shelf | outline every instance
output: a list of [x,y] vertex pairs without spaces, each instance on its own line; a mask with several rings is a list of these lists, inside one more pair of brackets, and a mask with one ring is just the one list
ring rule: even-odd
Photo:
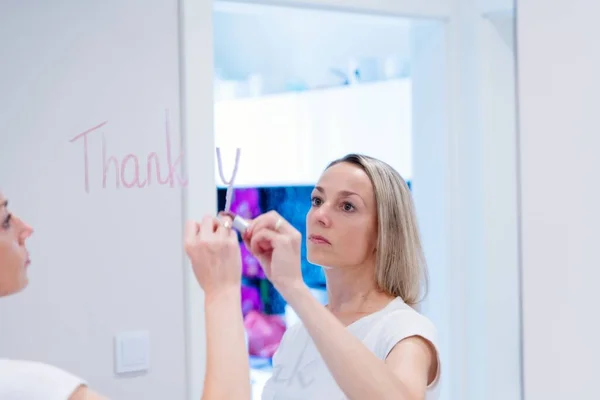
[[[348,153],[355,152],[370,155],[389,163],[408,180],[412,174],[411,145],[411,82],[407,78],[330,88],[316,91],[291,92],[268,96],[221,101],[215,104],[215,144],[221,148],[226,178],[230,174],[237,146],[242,149],[236,184],[243,186],[270,186],[293,183],[313,185],[329,162]],[[216,182],[221,182],[216,170]]]

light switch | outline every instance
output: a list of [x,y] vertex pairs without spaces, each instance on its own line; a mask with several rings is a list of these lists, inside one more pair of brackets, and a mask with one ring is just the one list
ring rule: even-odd
[[115,337],[115,372],[118,374],[148,371],[150,362],[150,340],[148,331],[130,331],[118,333]]

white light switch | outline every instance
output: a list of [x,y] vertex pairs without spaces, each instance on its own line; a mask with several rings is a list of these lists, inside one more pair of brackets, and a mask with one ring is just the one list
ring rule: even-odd
[[118,333],[115,337],[115,371],[117,374],[148,371],[150,362],[150,343],[148,331],[131,331]]

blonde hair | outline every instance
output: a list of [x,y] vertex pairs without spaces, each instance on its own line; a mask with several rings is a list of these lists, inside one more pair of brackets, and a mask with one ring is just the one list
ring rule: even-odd
[[349,163],[359,167],[368,175],[374,190],[377,207],[377,220],[378,230],[375,280],[380,290],[392,296],[401,298],[406,304],[414,306],[425,297],[428,285],[428,275],[426,262],[421,243],[415,211],[410,189],[400,174],[389,165],[377,159],[359,154],[349,154],[344,157],[330,163],[327,168],[339,163]]

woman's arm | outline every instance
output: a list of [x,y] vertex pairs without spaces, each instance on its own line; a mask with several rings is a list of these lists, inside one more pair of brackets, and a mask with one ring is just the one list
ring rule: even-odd
[[68,400],[108,400],[107,398],[102,396],[97,393],[94,392],[86,386],[79,386],[71,396]]
[[205,216],[200,224],[191,220],[186,224],[185,239],[185,248],[197,280],[205,294],[205,316],[207,363],[202,400],[249,400],[251,396],[249,364],[245,343],[243,320],[241,306],[241,256],[237,233],[231,230],[232,220],[227,216],[221,216],[220,220],[210,216]]
[[206,345],[207,356],[206,373],[202,400],[249,400],[251,396],[250,374],[248,357],[245,342],[245,338],[241,305],[241,293],[239,288],[233,288],[231,291],[205,297]]
[[408,400],[419,400],[424,398],[430,370],[435,370],[437,358],[434,351],[425,340],[416,337],[401,340],[390,353],[385,361],[379,359],[357,338],[351,334],[341,322],[314,298],[303,281],[300,266],[300,254],[301,234],[277,213],[272,211],[253,220],[244,234],[244,240],[254,256],[259,260],[268,278],[287,301],[301,319],[337,384],[349,399]]
[[434,350],[423,338],[413,337],[400,341],[391,352],[385,361],[379,359],[357,338],[351,334],[341,322],[315,299],[303,283],[298,283],[291,287],[281,289],[282,294],[300,318],[314,342],[328,368],[338,385],[349,399],[372,399],[417,400],[424,399],[432,365],[437,360]]

